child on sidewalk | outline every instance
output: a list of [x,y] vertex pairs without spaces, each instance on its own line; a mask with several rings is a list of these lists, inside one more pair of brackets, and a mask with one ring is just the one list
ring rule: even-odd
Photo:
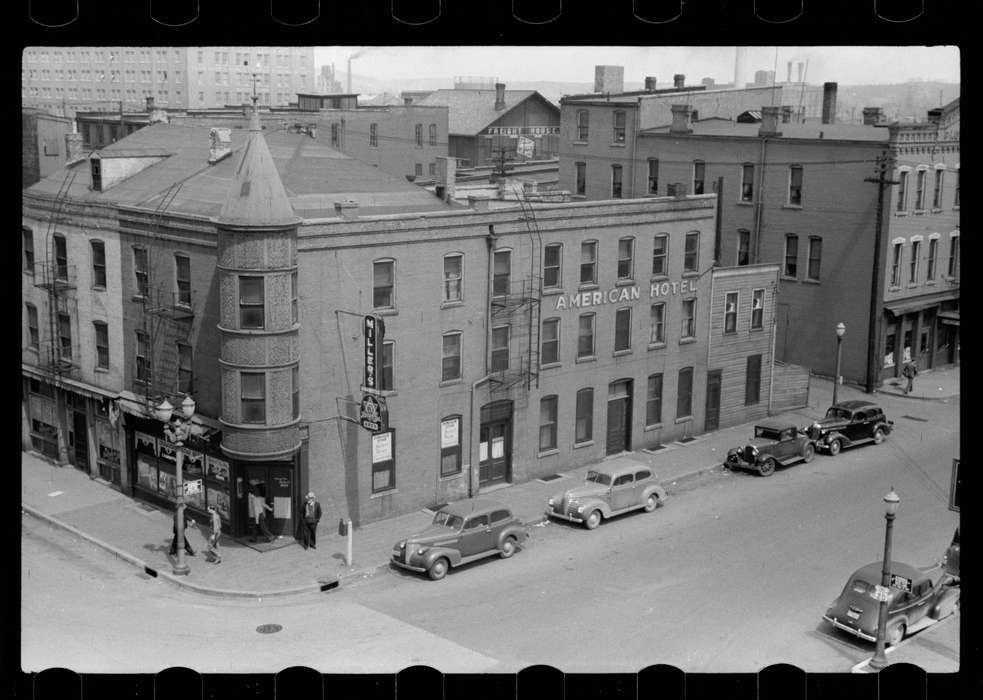
[[208,508],[211,528],[211,532],[208,539],[208,549],[207,554],[211,563],[220,564],[222,560],[219,550],[219,542],[221,534],[221,519],[214,505],[209,505]]

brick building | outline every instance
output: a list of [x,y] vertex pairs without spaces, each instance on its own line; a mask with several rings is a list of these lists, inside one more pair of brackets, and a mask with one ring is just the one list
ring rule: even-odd
[[69,118],[48,113],[41,110],[25,108],[22,112],[22,187],[26,187],[47,176],[59,168],[72,157],[72,150],[78,151],[77,136],[72,134],[72,124]]

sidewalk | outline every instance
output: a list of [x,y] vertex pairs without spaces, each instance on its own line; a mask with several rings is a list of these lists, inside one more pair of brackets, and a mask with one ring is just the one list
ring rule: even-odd
[[915,399],[923,399],[944,400],[952,398],[960,394],[960,366],[950,367],[940,369],[920,371],[913,383],[913,391],[909,394],[905,394],[903,389],[907,381],[902,377],[885,381],[876,391],[881,393]]
[[[886,648],[886,657],[889,665],[904,663],[909,663],[920,667],[927,673],[956,673],[960,667],[960,635],[961,615],[958,611],[951,616],[940,621],[904,640],[898,646]],[[853,673],[875,673],[869,666],[870,657],[852,668]]]
[[[169,550],[172,514],[128,497],[71,466],[58,468],[30,453],[22,453],[22,507],[26,513],[71,530],[161,579],[211,595],[262,597],[326,590],[386,570],[394,542],[429,525],[432,515],[422,510],[355,528],[353,539],[353,566],[347,567],[344,558],[346,539],[337,535],[335,523],[321,522],[318,549],[306,551],[292,539],[263,552],[223,536],[221,546],[223,564],[216,565],[205,562],[205,529],[192,527],[186,535],[199,556],[187,558],[192,573],[174,578]],[[670,494],[706,473],[719,469],[728,449],[745,443],[751,433],[751,425],[742,424],[699,436],[687,444],[670,443],[656,453],[637,451],[633,455],[651,465]],[[536,480],[481,492],[508,505],[529,526],[542,522],[548,496],[580,483],[591,464],[565,471],[562,478],[543,483]],[[802,427],[825,412],[831,399],[832,381],[812,377],[808,407],[775,416]],[[959,368],[942,372],[924,373],[916,379],[916,392],[936,391],[947,396],[959,394]],[[839,399],[870,398],[860,390],[849,385],[839,388]]]

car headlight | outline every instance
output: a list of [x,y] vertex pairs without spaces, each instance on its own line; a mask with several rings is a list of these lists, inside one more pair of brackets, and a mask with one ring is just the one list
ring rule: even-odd
[[548,497],[548,505],[552,507],[554,504],[554,498],[550,497],[549,499]]
[[416,553],[421,555],[425,553],[428,549],[428,547],[426,546],[422,546],[417,549]]
[[584,509],[584,506],[580,506],[577,508],[577,512],[579,513],[582,513]]
[[406,541],[400,541],[395,547],[401,550],[405,549],[406,545]]

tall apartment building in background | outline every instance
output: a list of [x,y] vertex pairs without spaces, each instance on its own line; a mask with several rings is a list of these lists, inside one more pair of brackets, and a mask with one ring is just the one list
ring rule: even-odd
[[287,105],[298,92],[312,92],[316,82],[313,47],[222,46],[218,47],[48,47],[25,48],[22,60],[22,105],[59,113],[73,118],[76,111],[86,111],[142,108],[147,97],[153,97],[157,106],[163,108],[201,108],[247,103],[255,88],[261,105]]

